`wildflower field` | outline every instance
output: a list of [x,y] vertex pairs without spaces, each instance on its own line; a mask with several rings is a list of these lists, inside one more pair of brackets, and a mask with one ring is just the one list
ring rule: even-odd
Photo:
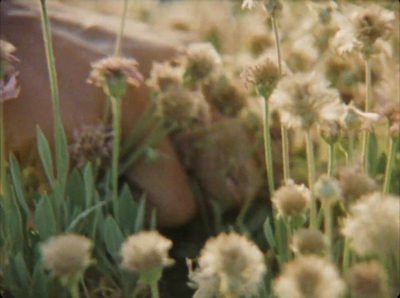
[[305,298],[395,298],[400,292],[400,7],[399,1],[210,0],[1,0],[0,8],[0,293],[2,297],[65,297],[240,298],[244,297]]

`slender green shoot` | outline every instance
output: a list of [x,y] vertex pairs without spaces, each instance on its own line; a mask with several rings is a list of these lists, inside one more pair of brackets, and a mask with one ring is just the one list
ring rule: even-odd
[[[365,73],[366,91],[365,112],[369,112],[370,105],[372,92],[371,90],[372,86],[371,77],[371,65],[370,60],[369,58],[365,58]],[[369,145],[369,140],[370,132],[366,130],[363,134],[362,159],[363,157],[363,167],[364,173],[368,175],[368,167]]]
[[398,143],[399,142],[392,137],[390,137],[389,141],[389,145],[388,156],[386,164],[385,175],[383,187],[383,193],[386,194],[390,193],[390,185],[393,169],[395,157],[396,149],[396,143]]
[[[313,191],[315,180],[315,164],[314,151],[310,132],[309,130],[305,132],[306,146],[307,163],[308,175],[308,181],[309,189],[312,191],[310,192],[314,193]],[[312,200],[310,214],[310,228],[316,229],[317,217],[317,212],[316,199],[314,195],[314,194],[312,196]]]
[[122,39],[126,21],[126,17],[128,8],[128,1],[130,0],[124,0],[123,10],[120,27],[119,32],[117,36],[115,47],[115,55],[120,57],[122,44]]

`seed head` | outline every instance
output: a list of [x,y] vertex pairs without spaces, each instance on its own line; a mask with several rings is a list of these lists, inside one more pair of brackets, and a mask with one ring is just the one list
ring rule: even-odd
[[279,188],[274,194],[272,201],[278,211],[278,216],[287,216],[300,215],[304,213],[306,209],[310,206],[311,200],[311,192],[304,184],[298,185],[294,184],[293,180],[289,180],[286,185]]
[[339,171],[339,181],[343,196],[345,197],[347,202],[351,202],[357,199],[363,195],[373,192],[377,189],[377,184],[372,178],[367,175],[362,173],[355,168],[347,168]]
[[189,126],[195,122],[203,124],[208,123],[210,118],[210,112],[208,103],[206,102],[202,93],[197,91],[191,91],[179,85],[170,85],[166,91],[160,93],[157,99],[157,112],[168,122],[175,122],[182,126]]
[[350,215],[345,219],[342,231],[343,235],[350,241],[351,248],[358,254],[363,256],[368,255],[376,255],[381,256],[392,255],[394,256],[398,254],[400,247],[400,219],[399,215],[400,205],[400,201],[399,197],[389,196],[377,192],[362,196],[358,201],[350,207]]
[[53,277],[67,277],[84,271],[89,265],[93,263],[91,259],[91,252],[93,245],[93,241],[81,235],[71,233],[53,237],[41,246],[42,255],[44,267],[49,270]]
[[203,80],[209,77],[221,64],[221,59],[219,55],[211,43],[194,43],[188,46],[187,53],[187,73],[195,80]]
[[220,296],[237,298],[242,297],[249,297],[256,294],[266,268],[264,262],[264,258],[262,253],[257,246],[244,236],[232,232],[228,234],[223,233],[209,239],[202,250],[198,262],[199,268],[194,271],[189,267],[191,280],[197,284],[198,288],[194,296],[195,298]]
[[245,81],[247,83],[253,84],[256,89],[262,95],[268,97],[269,95],[275,87],[279,79],[279,74],[278,65],[274,59],[268,55],[262,55],[257,61],[254,65],[248,68],[242,73],[242,77]]
[[300,229],[293,235],[292,244],[292,249],[295,253],[300,255],[309,254],[323,254],[327,247],[327,240],[321,231],[313,229]]
[[386,273],[382,267],[379,262],[365,262],[353,265],[349,270],[347,274],[347,281],[352,297],[359,298],[373,298],[388,297],[388,284],[387,277]]
[[172,246],[172,241],[159,234],[157,231],[143,231],[128,237],[121,247],[122,266],[128,270],[141,273],[156,270],[162,270],[162,268],[173,265],[174,261],[168,257],[168,252]]
[[341,198],[341,194],[342,192],[338,181],[332,177],[325,175],[321,175],[317,181],[314,186],[314,190],[316,197],[317,197],[322,201],[320,202],[331,204],[335,202]]
[[160,63],[154,62],[152,68],[150,75],[150,79],[147,81],[147,85],[152,88],[159,92],[164,91],[171,85],[181,85],[183,80],[183,69],[179,67],[173,67],[167,62]]
[[320,74],[313,72],[311,73],[298,73],[291,76],[285,77],[280,81],[270,97],[271,107],[279,113],[281,121],[287,128],[298,128],[306,130],[311,129],[314,125],[326,122],[338,120],[343,111],[343,106],[340,100],[338,91],[329,87],[329,82]]
[[301,256],[292,261],[289,262],[284,265],[282,274],[275,280],[274,287],[276,294],[281,298],[340,298],[345,289],[345,284],[340,278],[337,268],[325,258],[311,255],[309,256]]

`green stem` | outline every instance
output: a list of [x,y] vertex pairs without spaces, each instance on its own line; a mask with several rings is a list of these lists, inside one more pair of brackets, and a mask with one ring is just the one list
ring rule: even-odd
[[[290,172],[289,147],[288,134],[287,130],[281,122],[282,149],[283,167],[283,171],[284,181],[286,181],[290,179]],[[277,57],[278,61],[278,68],[279,78],[283,77],[282,76],[282,62],[280,44],[279,32],[278,29],[275,16],[273,15],[271,16],[275,40]]]
[[390,185],[393,168],[396,150],[395,149],[396,145],[396,141],[391,137],[390,136],[389,145],[388,157],[386,165],[384,182],[383,191],[384,194],[388,194],[390,191]]
[[121,132],[121,124],[120,120],[121,110],[121,103],[120,99],[117,99],[113,97],[110,97],[111,105],[113,120],[113,130],[114,134],[113,141],[112,160],[111,173],[111,180],[112,198],[114,209],[114,215],[117,219],[119,217],[118,210],[118,175],[119,155]]
[[268,100],[265,96],[264,99],[264,127],[263,131],[264,135],[264,144],[265,158],[267,174],[269,190],[271,198],[274,194],[275,189],[274,186],[273,165],[272,161],[271,142],[270,128],[269,123],[269,104]]
[[290,223],[288,219],[284,221],[286,229],[286,243],[287,241],[286,250],[286,261],[289,261],[291,258],[291,252],[290,245],[292,236]]
[[151,289],[152,298],[159,298],[158,285],[158,280],[153,281],[150,285]]
[[348,156],[348,166],[352,167],[353,165],[354,145],[354,141],[355,137],[354,133],[356,132],[352,131],[349,131],[349,139]]
[[[372,86],[371,79],[371,67],[370,60],[369,58],[365,58],[365,73],[366,91],[365,112],[369,112],[371,97],[372,92],[371,91]],[[369,135],[370,135],[369,131],[365,131],[363,134],[363,144],[362,148],[363,166],[364,173],[368,175],[368,166],[369,144]]]
[[329,156],[328,167],[327,174],[328,176],[332,176],[333,171],[334,159],[334,148],[335,144],[334,143],[330,143],[329,146]]
[[305,135],[306,143],[307,164],[308,174],[308,181],[309,189],[311,190],[312,194],[312,200],[310,212],[310,228],[316,228],[317,215],[316,204],[316,199],[314,195],[313,189],[315,180],[315,164],[313,146],[311,137],[310,132],[311,131],[307,130]]
[[323,203],[324,215],[324,224],[325,234],[327,235],[328,241],[328,247],[330,254],[332,254],[333,240],[333,225],[332,208],[331,204],[329,202],[324,204]]
[[343,254],[342,265],[342,273],[344,274],[347,270],[350,265],[351,257],[351,253],[349,243],[349,241],[346,237],[344,244]]
[[123,12],[122,16],[121,21],[119,32],[117,36],[115,47],[115,55],[118,56],[121,54],[121,50],[123,33],[125,25],[127,12],[128,4],[128,0],[124,0]]

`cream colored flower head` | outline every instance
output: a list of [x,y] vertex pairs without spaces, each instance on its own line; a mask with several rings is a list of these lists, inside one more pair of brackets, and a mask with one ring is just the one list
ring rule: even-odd
[[351,202],[359,198],[363,195],[370,193],[374,191],[378,188],[377,184],[372,178],[365,174],[360,172],[360,170],[355,168],[346,168],[339,171],[339,180],[340,186],[342,190],[342,193],[347,202]]
[[176,123],[182,126],[189,126],[195,123],[202,124],[208,124],[210,117],[210,110],[209,105],[206,101],[202,93],[198,91],[191,91],[180,85],[170,85],[165,91],[161,92],[157,98],[157,113],[163,117],[168,123]]
[[246,84],[251,83],[261,94],[259,95],[268,96],[270,94],[276,85],[279,79],[279,72],[278,65],[275,59],[269,55],[265,54],[258,59],[254,65],[249,67],[243,72],[241,76],[244,80]]
[[316,182],[314,186],[314,192],[316,197],[319,198],[322,203],[327,203],[331,204],[341,199],[342,195],[342,191],[339,182],[335,178],[325,175],[321,175]]
[[122,265],[125,268],[131,271],[142,273],[161,269],[174,264],[174,261],[168,257],[168,253],[173,244],[172,241],[166,238],[156,231],[143,231],[128,237],[121,247]]
[[277,111],[280,115],[281,122],[288,128],[298,128],[306,130],[310,129],[315,125],[328,121],[334,121],[339,119],[344,109],[337,90],[329,87],[330,82],[321,75],[315,72],[309,73],[297,73],[291,76],[285,77],[279,81],[270,98],[271,108]]
[[394,12],[385,9],[378,5],[375,4],[367,8],[358,7],[351,13],[349,17],[343,17],[341,22],[339,22],[340,29],[336,34],[333,41],[333,45],[338,49],[339,53],[349,52],[355,50],[359,51],[360,50],[368,54],[372,54],[378,49],[372,47],[377,39],[385,39],[389,38],[393,30],[395,16]]
[[154,62],[151,71],[149,80],[147,80],[147,85],[152,88],[159,92],[161,91],[165,91],[169,86],[174,85],[178,85],[182,84],[183,80],[183,74],[184,70],[180,67],[174,67],[169,64],[171,63],[166,62],[160,63]]
[[41,246],[42,257],[45,269],[48,269],[53,277],[59,277],[64,278],[76,274],[82,273],[87,267],[93,263],[91,256],[91,252],[93,245],[92,240],[80,235],[71,233],[69,234],[60,235],[50,239]]
[[201,252],[198,262],[199,268],[194,271],[190,270],[189,276],[193,282],[197,284],[198,288],[194,296],[195,298],[219,296],[236,298],[243,297],[251,297],[256,294],[261,283],[266,267],[264,263],[264,258],[262,253],[256,245],[244,236],[232,232],[228,234],[222,233],[215,237],[209,238]]
[[277,208],[278,212],[278,216],[285,217],[296,215],[302,215],[311,204],[311,192],[304,184],[298,185],[293,182],[293,180],[289,180],[286,185],[282,186],[276,190],[272,199],[273,204]]
[[293,234],[292,243],[291,247],[294,253],[298,255],[311,254],[321,254],[325,252],[328,243],[326,238],[321,231],[314,229],[300,229]]
[[311,255],[309,256],[301,256],[285,264],[281,274],[275,281],[273,286],[276,293],[279,298],[339,298],[345,292],[345,284],[341,279],[338,271],[334,264],[333,264],[325,258]]
[[355,107],[353,103],[348,104],[350,105],[346,105],[342,115],[341,115],[340,119],[342,126],[348,130],[353,130],[357,131],[362,130],[366,130],[371,131],[374,124],[380,119],[380,115],[376,113],[368,112],[364,112],[359,109]]
[[193,79],[198,80],[203,80],[207,78],[220,67],[222,63],[221,58],[211,43],[191,43],[187,49],[187,62],[186,71]]
[[352,297],[359,298],[376,298],[389,297],[388,284],[388,278],[386,273],[384,269],[381,264],[375,261],[370,262],[366,262],[360,263],[354,265],[348,270],[346,279],[348,284],[349,290],[352,294]]
[[378,192],[376,192],[364,196],[358,201],[350,207],[350,213],[344,221],[342,231],[343,235],[350,241],[350,247],[358,254],[362,256],[375,255],[381,256],[388,255],[398,255],[400,248],[400,218],[399,214],[400,206],[400,197],[384,195]]
[[118,79],[124,79],[127,83],[136,87],[140,85],[143,80],[143,76],[138,70],[137,68],[139,64],[136,60],[122,57],[114,56],[104,58],[92,63],[92,70],[87,81],[89,84],[93,84],[99,87],[104,86],[109,80]]

